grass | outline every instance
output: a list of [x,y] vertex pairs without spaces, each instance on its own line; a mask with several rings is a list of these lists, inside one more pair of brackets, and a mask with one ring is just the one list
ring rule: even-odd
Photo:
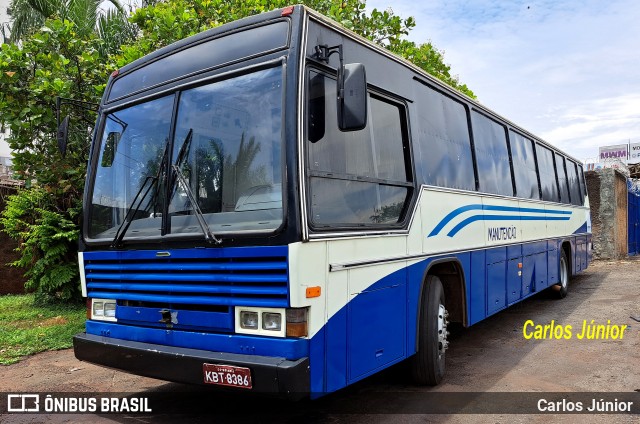
[[78,304],[69,305],[59,304],[35,306],[33,293],[25,295],[12,295],[0,296],[0,365],[8,365],[19,361],[26,356],[45,351],[64,349],[72,346],[72,336],[83,331],[86,318],[86,309],[84,305]]

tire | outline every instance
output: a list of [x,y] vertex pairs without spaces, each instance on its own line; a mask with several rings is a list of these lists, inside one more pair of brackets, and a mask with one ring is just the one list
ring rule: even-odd
[[569,277],[570,275],[569,267],[569,263],[564,249],[562,249],[560,258],[559,267],[559,283],[553,286],[554,288],[555,294],[558,299],[562,299],[566,297],[568,292]]
[[411,375],[415,383],[419,385],[429,385],[434,386],[440,383],[445,373],[445,352],[448,346],[447,337],[447,313],[445,307],[445,296],[441,280],[436,276],[428,276],[425,285],[422,296],[419,313],[418,328],[417,353],[410,359],[411,369]]

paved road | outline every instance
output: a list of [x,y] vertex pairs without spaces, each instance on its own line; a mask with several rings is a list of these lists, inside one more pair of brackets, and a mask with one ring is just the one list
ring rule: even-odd
[[[596,262],[584,273],[572,280],[568,297],[562,300],[555,300],[547,293],[541,293],[468,329],[459,328],[452,334],[450,349],[447,353],[447,375],[443,384],[435,388],[414,387],[405,376],[405,369],[401,364],[318,401],[289,402],[275,399],[215,393],[187,386],[134,376],[76,361],[71,350],[39,354],[14,365],[0,367],[0,392],[80,392],[89,394],[127,392],[128,397],[145,396],[171,414],[152,413],[111,415],[0,415],[0,422],[20,423],[59,422],[154,422],[218,422],[241,423],[268,422],[343,422],[356,423],[401,422],[405,423],[426,422],[470,423],[481,422],[640,422],[639,415],[556,415],[552,417],[545,415],[426,415],[428,402],[446,403],[446,399],[457,399],[453,409],[484,402],[489,395],[513,404],[541,398],[541,392],[640,392],[640,324],[630,317],[640,317],[640,259],[610,262]],[[528,340],[523,337],[523,326],[528,319],[537,324],[548,324],[553,320],[556,324],[573,326],[573,339]],[[594,340],[579,340],[577,336],[585,320],[628,326],[622,339]],[[505,393],[530,392],[522,398],[509,398]],[[472,395],[453,395],[449,392],[473,392]],[[488,395],[478,394],[484,392],[500,392]]]

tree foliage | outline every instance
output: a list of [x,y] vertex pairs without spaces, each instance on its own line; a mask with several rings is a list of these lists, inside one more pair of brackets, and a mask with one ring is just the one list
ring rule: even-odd
[[27,269],[25,275],[28,279],[25,285],[26,289],[35,291],[38,299],[54,298],[59,300],[68,301],[79,297],[78,272],[74,249],[70,248],[77,242],[79,232],[77,222],[73,219],[79,215],[79,208],[75,207],[63,214],[56,211],[55,198],[43,187],[34,187],[9,197],[6,208],[3,212],[2,222],[5,232],[14,238],[20,240],[20,258],[11,265]]
[[112,7],[104,10],[100,7],[102,0],[11,0],[8,12],[11,17],[10,40],[16,42],[25,40],[44,26],[47,19],[55,18],[73,23],[75,27],[75,33],[82,38],[97,33],[104,42],[98,47],[103,55],[116,52],[121,44],[132,41],[137,36],[137,28],[128,21],[128,13],[119,0],[108,0]]
[[62,158],[57,149],[55,103],[56,96],[80,100],[97,102],[103,92],[109,68],[113,68],[99,52],[102,41],[92,35],[81,37],[75,32],[76,26],[69,21],[54,20],[19,45],[3,44],[0,48],[0,123],[11,131],[7,140],[12,150],[15,174],[26,182],[26,188],[9,199],[1,220],[6,232],[20,242],[18,249],[21,257],[14,265],[27,268],[27,287],[43,294],[69,300],[78,294],[76,254],[78,233],[81,220],[80,211],[91,132],[96,118],[95,111],[66,107],[72,122],[66,157]]
[[[15,174],[26,182],[26,188],[10,198],[1,219],[7,233],[19,241],[20,259],[14,264],[27,269],[27,287],[43,295],[67,300],[79,296],[76,249],[81,221],[81,206],[90,142],[96,116],[94,111],[67,107],[64,113],[70,114],[72,124],[66,157],[62,158],[57,150],[55,104],[56,96],[97,103],[104,90],[108,75],[113,70],[175,41],[227,22],[289,5],[289,0],[165,0],[134,11],[129,24],[117,19],[123,11],[117,9],[105,14],[96,13],[98,3],[91,0],[12,0],[13,34],[23,40],[18,44],[3,44],[0,48],[0,126],[10,129],[9,144],[13,152]],[[417,44],[405,38],[416,24],[413,18],[400,18],[389,10],[366,12],[364,0],[308,0],[304,4],[332,18],[351,30],[411,61],[438,78],[472,97],[473,93],[450,74],[450,68],[444,62],[442,53],[429,43]],[[241,146],[249,152],[255,152],[258,147],[250,140]],[[224,160],[221,151],[216,161]],[[131,42],[120,46],[125,39]]]

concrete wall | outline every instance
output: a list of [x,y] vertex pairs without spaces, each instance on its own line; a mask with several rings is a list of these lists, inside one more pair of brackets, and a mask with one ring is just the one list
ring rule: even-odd
[[595,171],[587,171],[585,175],[591,210],[593,240],[593,254],[595,259],[616,259],[626,257],[628,253],[627,206],[627,191],[626,176],[614,169],[602,169]]

